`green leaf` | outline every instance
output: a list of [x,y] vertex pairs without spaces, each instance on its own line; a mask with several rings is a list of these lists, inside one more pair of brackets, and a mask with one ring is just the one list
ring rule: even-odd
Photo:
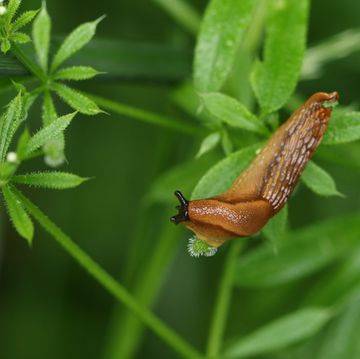
[[197,153],[195,157],[198,158],[215,148],[217,144],[218,144],[220,140],[220,136],[219,132],[214,132],[204,138]]
[[192,199],[207,198],[226,191],[238,176],[246,167],[254,157],[257,149],[261,146],[257,145],[254,145],[241,150],[232,154],[219,162],[209,170],[205,174],[200,180],[196,186],[191,196]]
[[270,220],[265,226],[262,231],[264,235],[272,244],[276,253],[279,244],[285,237],[287,227],[288,215],[288,207],[286,204],[283,209],[277,214],[272,218]]
[[[45,155],[45,160],[46,164],[52,167],[57,167],[64,163],[65,159],[65,153],[64,155],[65,145],[65,140],[64,133],[60,133],[57,137],[53,138],[44,145],[43,148]],[[49,92],[45,92],[44,97],[42,109],[42,119],[44,125],[48,125],[58,118],[58,116],[51,96]]]
[[30,42],[31,42],[31,38],[26,34],[21,32],[17,32],[13,34],[12,34],[9,39],[14,42],[16,43],[23,44]]
[[3,16],[5,21],[9,24],[12,20],[16,13],[21,3],[21,0],[10,0],[7,6],[7,10],[4,16]]
[[72,66],[74,67],[70,67],[58,70],[54,75],[53,78],[56,80],[75,80],[75,81],[91,79],[92,78],[99,74],[99,72],[91,67],[83,66]]
[[29,139],[26,149],[26,155],[30,154],[41,147],[47,143],[51,140],[55,138],[60,134],[67,128],[71,121],[74,117],[76,113],[72,113],[67,115],[60,117],[48,125],[44,127]]
[[248,254],[240,258],[237,264],[236,271],[234,278],[237,285],[247,287],[269,287],[287,283],[306,276],[319,270],[337,259],[354,250],[354,247],[359,244],[360,228],[359,224],[360,218],[360,214],[332,218],[295,231],[289,232],[284,240],[279,242],[278,247],[278,253],[275,257],[271,246],[260,246]]
[[18,157],[20,161],[23,160],[26,152],[26,148],[29,140],[30,138],[30,134],[27,128],[25,128],[18,141],[16,151]]
[[83,178],[78,176],[74,174],[63,172],[33,172],[28,174],[13,176],[11,181],[15,183],[23,184],[35,187],[39,187],[53,189],[67,189],[76,187],[83,183],[88,178]]
[[333,110],[330,121],[329,121],[327,130],[324,136],[322,143],[328,145],[347,143],[359,140],[360,138],[360,112],[350,111],[341,108]]
[[201,26],[195,51],[194,70],[194,81],[196,89],[201,92],[209,92],[218,91],[224,83],[233,67],[235,56],[243,35],[250,21],[255,2],[252,0],[211,0],[206,10]]
[[264,113],[269,113],[280,109],[288,100],[295,88],[299,77],[300,72],[305,49],[308,16],[309,0],[304,0],[300,1],[296,0],[276,0],[268,2],[270,14],[266,26],[267,33],[266,36],[263,62],[258,61],[255,65],[251,75],[251,80],[254,91]]
[[5,55],[11,48],[11,44],[9,40],[7,39],[3,39],[1,43],[1,50]]
[[11,220],[17,232],[31,244],[32,242],[34,230],[33,224],[29,216],[25,210],[20,200],[12,190],[9,186],[4,186],[2,189],[8,212]]
[[224,358],[242,358],[271,352],[282,349],[306,339],[312,336],[322,328],[329,320],[333,315],[330,310],[321,308],[305,308],[279,318],[274,321],[255,331],[255,332],[236,341],[225,351]]
[[92,39],[95,34],[97,25],[105,17],[102,17],[92,22],[85,23],[79,26],[68,35],[65,39],[57,52],[54,57],[51,67],[52,72],[58,68],[58,66],[83,47]]
[[22,121],[25,119],[23,115],[23,99],[20,91],[17,96],[10,102],[5,113],[1,118],[0,123],[0,134],[1,132],[0,141],[0,161],[4,160],[9,147],[15,133]]
[[222,132],[221,141],[222,147],[224,152],[226,156],[228,156],[233,152],[234,146],[234,145],[227,130],[225,128]]
[[241,103],[235,99],[220,93],[209,93],[205,94],[202,94],[201,97],[207,110],[220,121],[227,124],[227,125],[262,134],[269,134],[269,132],[262,122]]
[[301,177],[304,184],[315,193],[322,196],[344,196],[336,189],[336,184],[332,177],[323,169],[312,161],[309,161]]
[[46,72],[48,65],[48,56],[50,44],[51,23],[51,19],[47,12],[46,5],[44,1],[42,7],[42,8],[39,14],[36,18],[33,24],[32,30],[32,34],[33,40],[38,62],[42,69]]
[[13,33],[14,32],[25,26],[32,21],[35,16],[37,15],[38,11],[39,10],[30,10],[32,11],[27,11],[20,15],[12,25],[11,29]]
[[91,100],[87,97],[79,92],[69,87],[59,83],[52,84],[52,88],[59,96],[61,98],[71,107],[81,113],[88,115],[94,115],[102,112],[95,102]]

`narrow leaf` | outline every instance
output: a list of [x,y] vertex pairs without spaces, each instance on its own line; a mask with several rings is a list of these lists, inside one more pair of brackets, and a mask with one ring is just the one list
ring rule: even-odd
[[194,68],[194,80],[196,89],[201,92],[208,92],[217,91],[221,88],[228,76],[232,68],[237,50],[238,49],[243,35],[250,21],[255,1],[251,0],[211,0],[205,12],[197,42],[195,53]]
[[13,176],[11,181],[15,183],[23,184],[35,187],[39,187],[53,189],[67,189],[76,187],[83,183],[88,178],[82,178],[74,174],[63,172],[35,172],[22,175]]
[[7,39],[3,39],[1,43],[1,50],[5,55],[11,48],[11,44],[9,40]]
[[268,134],[269,132],[262,122],[241,103],[235,99],[220,93],[209,93],[200,95],[207,110],[220,121],[229,125],[230,126],[235,127],[262,134]]
[[344,196],[337,190],[335,182],[331,176],[323,169],[312,161],[309,161],[301,177],[304,184],[315,193],[322,196]]
[[256,63],[251,76],[251,80],[254,91],[264,113],[269,113],[280,109],[287,101],[294,90],[298,80],[300,72],[305,49],[309,2],[308,0],[277,0],[267,2],[269,7],[269,16],[266,27],[267,32],[266,36],[264,54],[264,61]]
[[220,134],[217,132],[213,132],[215,133],[212,133],[206,137],[205,137],[200,146],[199,150],[196,155],[195,157],[198,158],[215,148],[218,143],[219,143],[220,139]]
[[69,58],[72,55],[83,47],[92,39],[95,34],[97,25],[104,18],[102,17],[92,22],[85,23],[79,26],[68,35],[65,39],[57,52],[54,57],[51,67],[52,72],[57,69],[59,65]]
[[30,134],[27,128],[25,128],[18,141],[16,151],[18,157],[20,161],[25,158],[24,157],[26,152],[26,148],[29,140],[30,138]]
[[59,70],[54,74],[53,78],[56,80],[75,80],[75,81],[91,79],[92,78],[99,74],[99,72],[91,67],[83,66],[75,66],[71,67],[65,68]]
[[359,244],[360,228],[359,224],[360,218],[360,213],[355,215],[332,218],[289,233],[284,240],[279,242],[278,247],[278,253],[275,258],[272,248],[268,246],[261,246],[244,256],[238,261],[235,276],[235,281],[239,286],[250,287],[268,287],[287,283],[306,276],[317,271],[353,250],[355,246]]
[[196,186],[191,197],[192,199],[207,198],[226,191],[237,177],[246,167],[254,157],[256,151],[259,147],[259,145],[254,145],[241,150],[232,154],[218,163],[205,173]]
[[20,91],[17,96],[10,102],[4,115],[2,116],[0,124],[0,134],[1,132],[0,141],[0,161],[4,160],[12,139],[18,127],[24,118],[22,115],[23,113],[23,99]]
[[328,145],[347,143],[359,140],[360,138],[360,112],[350,111],[343,109],[339,108],[334,110],[331,116],[326,133],[325,134],[322,143]]
[[26,150],[26,155],[30,154],[44,145],[51,140],[55,138],[60,134],[67,128],[71,121],[74,117],[76,113],[73,113],[60,117],[48,125],[39,130],[36,134],[32,136],[28,142]]
[[12,25],[12,29],[10,29],[14,32],[25,26],[32,21],[35,16],[37,15],[38,11],[39,10],[30,10],[32,11],[27,11],[20,15]]
[[31,42],[31,38],[26,34],[21,32],[17,32],[13,34],[12,34],[9,39],[14,42],[16,43],[23,44],[30,42]]
[[9,186],[5,186],[2,190],[10,218],[17,232],[31,244],[32,242],[34,230],[33,224],[29,216],[25,210],[20,200],[17,196],[11,189]]
[[48,65],[48,56],[50,43],[51,23],[51,19],[47,12],[46,4],[44,0],[42,8],[39,14],[36,18],[33,24],[32,33],[33,40],[38,62],[42,69],[46,72]]
[[79,92],[67,86],[57,83],[52,84],[52,88],[69,106],[83,114],[90,115],[94,115],[102,112],[95,102],[91,100],[87,97]]
[[4,16],[5,21],[8,23],[10,23],[15,15],[21,3],[21,0],[10,0],[7,6],[7,10]]
[[[65,140],[64,133],[60,133],[57,137],[53,138],[44,145],[43,148],[45,155],[45,160],[46,164],[52,167],[57,167],[64,163],[65,159],[65,153],[64,155],[65,145]],[[49,92],[45,92],[44,97],[42,109],[42,118],[44,126],[48,125],[58,118],[58,116],[51,96]]]
[[332,312],[327,309],[319,308],[305,308],[284,316],[257,330],[253,333],[233,343],[225,352],[224,358],[242,358],[272,352],[276,350],[282,349],[306,339],[310,337],[320,330],[329,320],[332,316]]

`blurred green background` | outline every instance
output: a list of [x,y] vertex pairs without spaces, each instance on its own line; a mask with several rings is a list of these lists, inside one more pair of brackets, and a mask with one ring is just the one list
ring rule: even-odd
[[[29,193],[30,197],[83,248],[119,280],[131,287],[134,279],[139,276],[159,237],[168,235],[172,243],[163,261],[163,284],[154,309],[160,317],[197,347],[204,348],[226,247],[211,259],[193,259],[185,252],[188,233],[172,226],[167,219],[172,212],[167,205],[155,205],[148,211],[143,203],[156,178],[175,165],[190,159],[197,151],[199,139],[111,114],[93,117],[78,116],[67,133],[67,163],[63,169],[95,178],[74,190],[55,192],[37,190]],[[0,359],[116,358],[116,344],[125,334],[116,331],[117,323],[125,318],[126,312],[66,254],[41,229],[37,227],[33,249],[19,238],[4,216],[4,207],[0,210]],[[159,45],[179,51],[179,68],[169,75],[115,77],[109,76],[90,82],[82,88],[86,91],[169,116],[187,118],[171,101],[173,90],[190,75],[194,37],[177,24],[154,0],[110,0],[79,2],[67,0],[50,0],[48,10],[53,20],[53,32],[60,35],[67,33],[80,23],[94,19],[103,14],[108,15],[99,27],[96,39],[106,38],[125,41],[137,45]],[[330,161],[319,149],[317,160],[334,178],[340,191],[346,195],[346,199],[317,197],[302,185],[291,200],[290,221],[292,229],[337,214],[359,211],[360,143],[337,146]],[[297,308],[304,302],[305,294],[321,274],[317,273],[290,284],[263,290],[236,289],[231,309],[228,332],[232,335],[245,333],[272,319]],[[360,86],[360,51],[328,64],[319,78],[301,82],[297,92],[304,97],[318,91],[339,91],[342,103],[358,109]],[[360,2],[353,0],[344,0],[340,3],[319,0],[312,3],[308,41],[309,47],[345,30],[360,28]],[[176,354],[147,330],[134,358],[177,358]],[[141,235],[143,239],[137,250],[140,254],[132,269],[127,265],[134,237]],[[223,154],[207,155],[202,161],[197,178]],[[40,1],[26,0],[22,9],[34,9],[40,6]],[[190,1],[202,13],[207,1]],[[34,112],[30,118],[34,129],[39,113]],[[166,64],[148,62],[149,67],[164,68]],[[166,202],[172,201],[173,193],[162,193]],[[180,189],[186,179],[177,178]],[[100,60],[98,70],[109,71],[105,65],[102,69]],[[38,159],[38,168],[46,167]],[[5,98],[0,100],[2,107],[6,102]]]

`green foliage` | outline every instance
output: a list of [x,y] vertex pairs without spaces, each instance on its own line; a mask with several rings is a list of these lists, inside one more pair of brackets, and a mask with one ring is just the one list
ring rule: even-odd
[[221,138],[221,136],[219,132],[214,132],[204,138],[196,155],[196,158],[198,158],[215,148],[219,142]]
[[251,131],[265,135],[269,133],[265,125],[241,103],[235,99],[220,93],[208,93],[206,94],[202,94],[201,97],[207,110],[220,122],[222,122],[232,127],[240,128],[249,131]]
[[285,205],[283,209],[268,222],[263,229],[262,232],[267,239],[271,242],[276,253],[279,243],[286,238],[286,234],[288,218],[288,205]]
[[16,14],[21,3],[21,0],[10,0],[7,6],[6,12],[0,19],[0,33],[1,51],[5,54],[11,49],[12,43],[16,43],[23,44],[31,41],[30,37],[26,34],[18,31],[32,21],[38,12],[39,11],[29,11],[25,12],[18,17],[14,20]]
[[333,261],[351,252],[358,243],[358,238],[360,234],[359,219],[359,215],[350,215],[347,216],[331,218],[321,222],[287,233],[286,237],[278,245],[278,253],[275,257],[272,249],[268,246],[262,246],[251,252],[239,260],[236,270],[236,284],[240,286],[251,287],[265,287],[274,286],[290,282],[303,277],[320,270]]
[[342,196],[342,194],[337,190],[335,182],[331,176],[323,169],[312,161],[309,161],[303,173],[301,178],[304,184],[310,189],[314,192],[320,195],[325,196]]
[[195,52],[194,69],[194,76],[195,88],[201,92],[215,92],[220,90],[232,69],[239,44],[243,36],[244,32],[250,21],[254,3],[252,0],[245,0],[241,1],[235,0],[211,0],[206,10],[200,29]]
[[320,330],[332,316],[331,310],[320,308],[305,308],[280,318],[255,331],[247,336],[236,341],[225,351],[225,358],[241,358],[250,357],[254,355],[267,353],[278,350],[306,339],[310,337]]
[[308,0],[301,1],[293,0],[277,0],[267,2],[269,9],[268,21],[266,25],[267,35],[265,43],[264,56],[264,62],[256,61],[251,78],[252,85],[255,93],[263,112],[270,113],[279,109],[286,103],[296,86],[300,72],[305,49],[307,26],[308,10],[309,4]]

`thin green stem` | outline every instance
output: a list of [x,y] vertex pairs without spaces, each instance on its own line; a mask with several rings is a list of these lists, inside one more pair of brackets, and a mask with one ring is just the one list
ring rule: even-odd
[[197,34],[200,26],[201,18],[197,11],[188,3],[183,0],[152,0],[164,9],[168,13],[181,25],[187,30],[194,35]]
[[13,44],[12,45],[11,50],[12,52],[21,63],[33,74],[41,81],[44,83],[48,82],[47,81],[47,77],[46,76],[40,67],[25,54],[17,45]]
[[186,123],[182,120],[174,118],[170,118],[159,115],[148,111],[142,110],[114,101],[91,94],[85,93],[86,97],[87,96],[97,103],[101,108],[117,114],[123,115],[135,119],[139,120],[143,122],[148,123],[166,128],[187,134],[199,136],[200,135],[204,135],[204,130],[189,123]]
[[156,316],[137,302],[135,298],[119,283],[110,275],[75,243],[35,205],[19,191],[16,188],[12,187],[13,190],[21,200],[25,208],[38,222],[63,248],[67,253],[71,256],[103,287],[120,302],[122,303],[136,315],[165,342],[183,357],[189,359],[203,359],[202,355],[171,329]]
[[224,335],[226,324],[233,286],[233,276],[237,257],[238,257],[243,246],[244,239],[239,239],[231,244],[226,260],[219,288],[212,320],[209,333],[207,347],[207,358],[217,358],[220,352]]

